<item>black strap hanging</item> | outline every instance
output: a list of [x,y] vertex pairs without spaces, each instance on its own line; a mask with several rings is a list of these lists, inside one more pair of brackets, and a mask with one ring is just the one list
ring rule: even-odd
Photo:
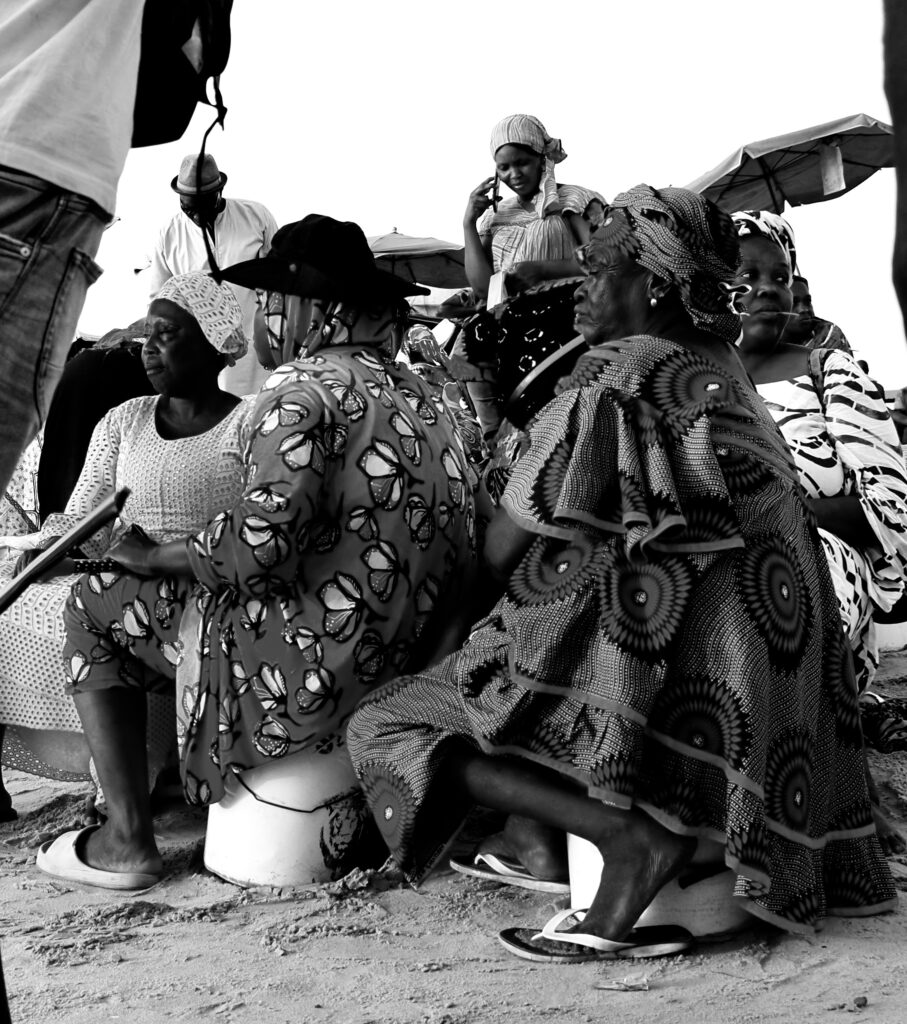
[[[214,100],[212,105],[216,107],[216,116],[204,133],[196,168],[196,189],[200,192],[202,180],[201,176],[208,137],[214,128],[219,124],[223,129],[227,110],[223,102],[219,84],[220,76],[216,75],[212,80],[214,93]],[[201,231],[212,278],[219,284],[224,280],[214,252],[214,247],[216,243],[214,236],[214,219],[210,221],[203,220],[201,224]]]

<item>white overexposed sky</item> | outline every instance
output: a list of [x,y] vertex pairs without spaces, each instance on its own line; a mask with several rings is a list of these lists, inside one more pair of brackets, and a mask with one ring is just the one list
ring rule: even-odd
[[[890,121],[882,86],[882,0],[767,0],[746,4],[717,0],[524,0],[520,5],[489,0],[381,0],[343,0],[314,4],[288,0],[236,0],[232,19],[233,48],[222,86],[228,113],[225,132],[215,128],[207,147],[230,178],[224,195],[259,200],[271,209],[280,225],[315,211],[358,222],[369,235],[392,230],[462,242],[461,219],[469,190],[494,171],[487,140],[498,119],[517,111],[536,115],[563,143],[569,158],[557,168],[558,180],[592,187],[608,197],[637,183],[684,185],[748,142],[860,112]],[[810,280],[817,314],[838,323],[887,389],[907,384],[907,345],[890,278],[894,209],[894,171],[884,169],[852,192],[831,201],[786,211],[796,233],[800,267]],[[211,113],[201,106],[182,141],[131,152],[119,186],[118,220],[106,233],[99,257],[106,273],[89,293],[80,329],[100,334],[142,316],[148,294],[143,275],[133,275],[160,227],[179,207],[169,185],[184,154],[197,150]]]

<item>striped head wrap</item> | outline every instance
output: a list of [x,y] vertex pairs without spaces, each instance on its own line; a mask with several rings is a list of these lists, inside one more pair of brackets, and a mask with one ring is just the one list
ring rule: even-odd
[[564,160],[567,155],[559,139],[551,137],[539,119],[531,115],[515,114],[504,118],[496,124],[492,131],[490,146],[492,158],[495,158],[498,150],[504,145],[518,145],[526,147],[544,158],[544,163],[540,185],[540,194],[542,198],[541,211],[557,201],[557,185],[554,172],[554,165]]
[[194,272],[175,276],[166,280],[154,298],[168,300],[181,307],[195,319],[206,339],[217,351],[225,355],[231,364],[246,353],[249,344],[242,330],[243,314],[234,292],[228,284],[217,284],[209,274],[201,272]]
[[632,259],[639,265],[671,283],[678,291],[685,309],[696,326],[731,343],[736,342],[741,332],[740,320],[732,305],[734,290],[732,283],[739,258],[739,247],[731,218],[710,201],[691,191],[679,188],[654,189],[643,183],[617,196],[605,210],[600,225],[580,255],[593,272],[597,262],[605,263],[616,252]]
[[779,245],[786,254],[792,270],[796,270],[797,266],[795,236],[792,227],[786,219],[772,211],[739,211],[731,214],[738,237],[759,236],[765,237]]
[[560,140],[551,137],[539,119],[531,115],[515,114],[504,118],[496,124],[492,131],[490,146],[493,159],[501,147],[509,144],[522,145],[547,158],[555,164],[564,160],[567,155],[563,148]]

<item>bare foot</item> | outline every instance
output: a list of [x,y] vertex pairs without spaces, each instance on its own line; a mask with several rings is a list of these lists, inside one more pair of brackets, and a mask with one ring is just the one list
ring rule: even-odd
[[623,940],[660,889],[675,876],[691,859],[696,848],[696,838],[680,836],[667,830],[641,811],[633,810],[615,814],[614,824],[596,844],[603,857],[604,865],[599,889],[583,921],[574,930],[615,941]]
[[874,802],[872,806],[873,817],[877,830],[879,841],[885,856],[890,856],[904,853],[907,849],[907,841],[889,820],[879,805]]
[[139,872],[153,874],[161,874],[163,866],[162,859],[153,837],[144,842],[133,836],[125,836],[117,832],[109,821],[100,828],[90,833],[79,851],[79,855],[89,866],[109,871],[122,872]]
[[548,881],[568,881],[568,870],[565,835],[562,831],[542,824],[535,820],[511,814],[507,819],[503,831],[482,844],[483,849],[507,854],[522,864],[527,871],[537,878]]

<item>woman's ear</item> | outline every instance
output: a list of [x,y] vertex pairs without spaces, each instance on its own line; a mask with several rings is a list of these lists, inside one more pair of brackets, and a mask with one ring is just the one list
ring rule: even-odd
[[665,279],[651,272],[648,274],[647,291],[647,297],[651,306],[656,306],[667,298],[671,290],[671,284]]

